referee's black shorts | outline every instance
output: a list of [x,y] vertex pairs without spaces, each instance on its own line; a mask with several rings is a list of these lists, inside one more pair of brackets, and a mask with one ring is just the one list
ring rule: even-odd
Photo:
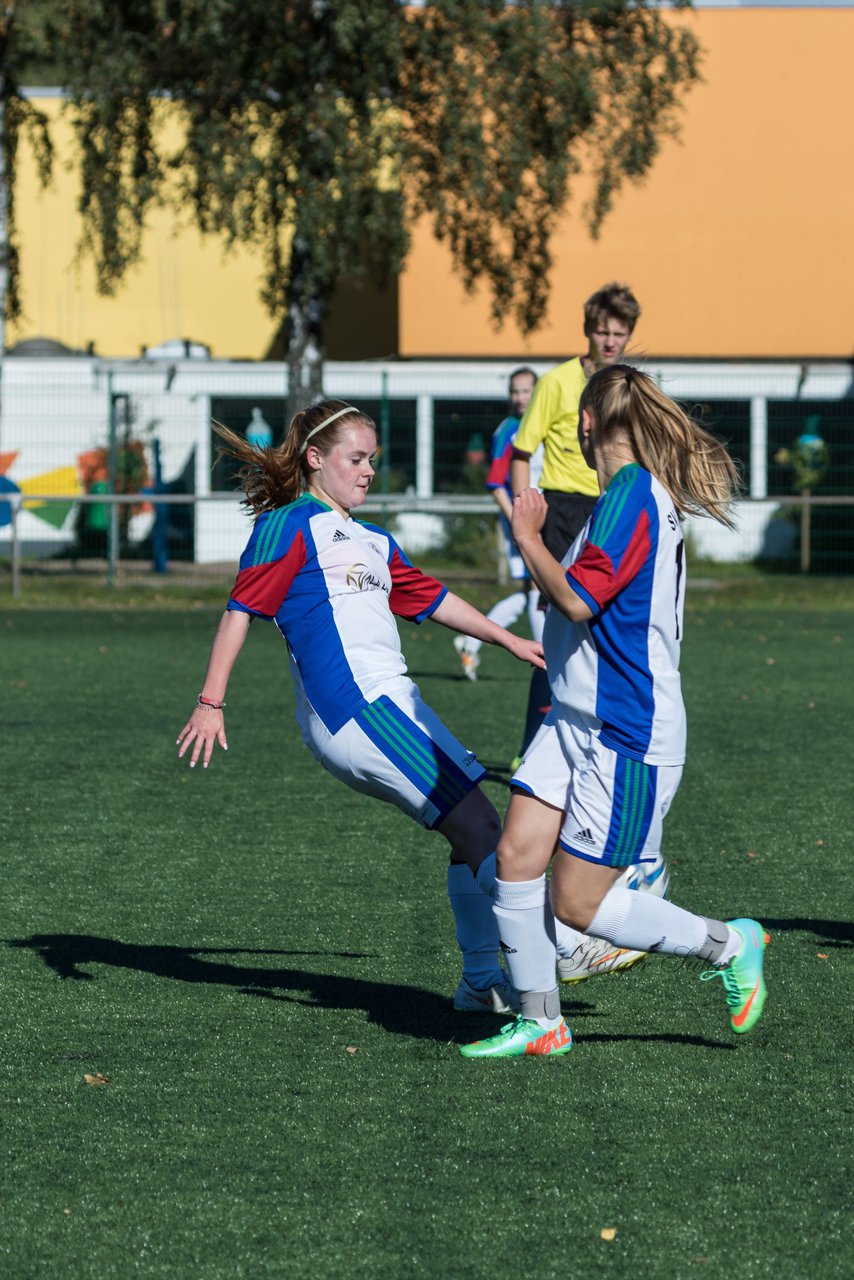
[[544,543],[550,552],[558,561],[562,561],[564,556],[585,524],[597,501],[597,497],[544,489],[543,493],[547,503],[548,509],[542,534]]

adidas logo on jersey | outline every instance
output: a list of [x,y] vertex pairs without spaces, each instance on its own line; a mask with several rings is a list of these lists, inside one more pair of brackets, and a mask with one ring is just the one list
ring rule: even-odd
[[572,840],[574,841],[586,844],[592,847],[596,844],[592,836],[592,832],[588,827],[575,833]]
[[336,530],[333,536],[332,541],[334,543],[350,540],[349,536],[339,530]]

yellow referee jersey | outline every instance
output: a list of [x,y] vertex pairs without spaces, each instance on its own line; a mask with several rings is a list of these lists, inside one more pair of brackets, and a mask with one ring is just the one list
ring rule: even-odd
[[532,455],[540,445],[544,444],[544,461],[539,487],[545,489],[598,497],[599,489],[596,472],[588,467],[581,454],[577,437],[579,400],[587,380],[580,358],[575,357],[547,372],[537,381],[532,399],[522,419],[514,440],[514,449]]

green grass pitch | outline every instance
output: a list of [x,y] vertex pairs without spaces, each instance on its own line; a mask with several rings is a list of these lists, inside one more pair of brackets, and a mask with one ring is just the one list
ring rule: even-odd
[[[459,972],[445,892],[445,845],[389,808],[352,794],[325,774],[299,743],[283,647],[270,627],[255,625],[228,691],[229,750],[206,771],[179,766],[174,742],[199,687],[218,611],[197,609],[0,610],[3,856],[0,1275],[12,1280],[202,1280],[401,1277],[722,1280],[850,1277],[851,1108],[853,589],[815,593],[777,583],[767,592],[691,593],[682,666],[689,721],[689,764],[665,833],[676,901],[707,914],[758,916],[771,931],[766,1016],[749,1037],[730,1034],[721,987],[664,958],[575,988],[563,1003],[577,1043],[565,1059],[465,1062],[455,1047],[501,1024],[449,1010]],[[403,625],[404,649],[426,698],[488,766],[490,793],[503,812],[507,764],[517,747],[528,674],[503,652],[485,650],[477,685],[460,679],[448,631]]]

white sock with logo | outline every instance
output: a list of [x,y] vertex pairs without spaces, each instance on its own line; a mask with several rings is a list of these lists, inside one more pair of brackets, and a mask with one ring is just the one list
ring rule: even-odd
[[556,1026],[560,1020],[560,1007],[555,978],[556,952],[554,938],[554,919],[550,904],[546,879],[544,875],[534,880],[521,882],[509,882],[496,879],[494,909],[499,931],[502,951],[513,986],[519,994],[522,1014],[549,1028]]
[[604,938],[620,948],[682,956],[697,955],[715,964],[726,965],[742,944],[739,935],[728,925],[696,915],[665,899],[615,886],[606,894],[588,928],[589,935]]
[[455,920],[457,942],[463,957],[463,976],[473,989],[482,990],[505,983],[506,979],[499,963],[499,937],[491,900],[481,889],[471,869],[465,864],[451,864],[448,868],[447,882],[448,896]]
[[[555,935],[556,954],[561,957],[571,957],[577,953],[579,948],[589,941],[584,934],[577,931],[556,918],[552,917]],[[493,899],[495,895],[496,873],[496,855],[492,852],[479,866],[477,872],[477,882],[484,893]]]

